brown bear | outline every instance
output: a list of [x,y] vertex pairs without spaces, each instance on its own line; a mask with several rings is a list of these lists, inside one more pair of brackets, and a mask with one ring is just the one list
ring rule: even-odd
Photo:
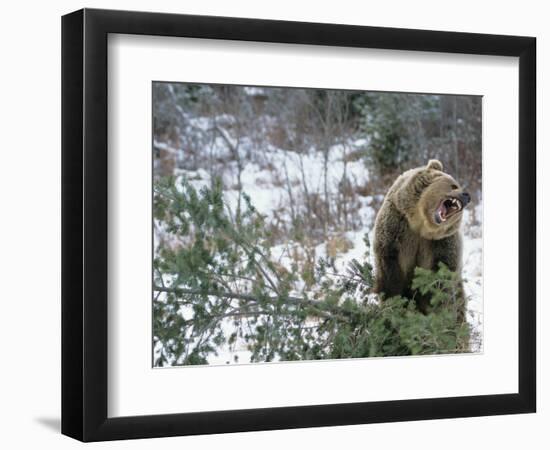
[[[387,298],[399,295],[416,300],[419,309],[426,314],[430,305],[429,300],[412,291],[411,286],[415,268],[420,267],[432,270],[437,269],[438,263],[443,262],[453,271],[460,273],[462,266],[462,241],[460,229],[463,208],[470,202],[470,195],[464,191],[453,177],[443,172],[443,165],[437,160],[430,160],[427,166],[409,170],[398,177],[388,192],[376,217],[374,234],[375,272],[375,291]],[[463,297],[461,286],[459,294]]]

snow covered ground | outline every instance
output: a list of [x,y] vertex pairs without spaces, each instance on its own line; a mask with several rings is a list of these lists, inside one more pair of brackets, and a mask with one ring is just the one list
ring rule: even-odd
[[469,209],[464,210],[463,224],[464,236],[463,263],[463,269],[464,287],[467,298],[467,319],[472,328],[471,351],[480,353],[483,349],[483,263],[482,216],[483,207],[481,203]]

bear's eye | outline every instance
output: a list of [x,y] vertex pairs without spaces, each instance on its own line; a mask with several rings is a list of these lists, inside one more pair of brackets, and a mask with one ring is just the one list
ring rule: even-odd
[[458,186],[454,184],[452,186],[451,184],[451,189],[455,190],[458,189]]

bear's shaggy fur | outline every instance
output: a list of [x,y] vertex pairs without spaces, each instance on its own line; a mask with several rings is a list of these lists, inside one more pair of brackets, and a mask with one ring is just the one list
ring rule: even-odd
[[443,172],[442,164],[436,160],[430,160],[427,166],[409,170],[398,177],[388,192],[376,217],[374,242],[375,264],[375,291],[383,294],[387,298],[398,295],[415,299],[420,310],[426,313],[429,307],[429,300],[410,290],[415,267],[436,270],[439,262],[445,263],[452,271],[461,273],[462,243],[460,228],[462,209],[470,202],[470,197],[451,176]]

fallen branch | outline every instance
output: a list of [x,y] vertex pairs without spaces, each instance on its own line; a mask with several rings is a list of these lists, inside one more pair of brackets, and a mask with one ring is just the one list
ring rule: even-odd
[[[314,301],[303,298],[291,296],[282,297],[280,296],[274,296],[272,297],[267,297],[267,300],[275,302],[280,300],[281,298],[294,305],[311,308],[315,309],[314,315],[328,319],[336,318],[348,322],[349,318],[342,315],[342,311],[327,308],[326,306]],[[215,291],[208,291],[175,287],[168,287],[158,286],[154,285],[154,291],[161,292],[172,293],[178,295],[202,295],[215,296],[223,298],[230,298],[243,300],[258,303],[259,299],[254,295],[231,292]]]

